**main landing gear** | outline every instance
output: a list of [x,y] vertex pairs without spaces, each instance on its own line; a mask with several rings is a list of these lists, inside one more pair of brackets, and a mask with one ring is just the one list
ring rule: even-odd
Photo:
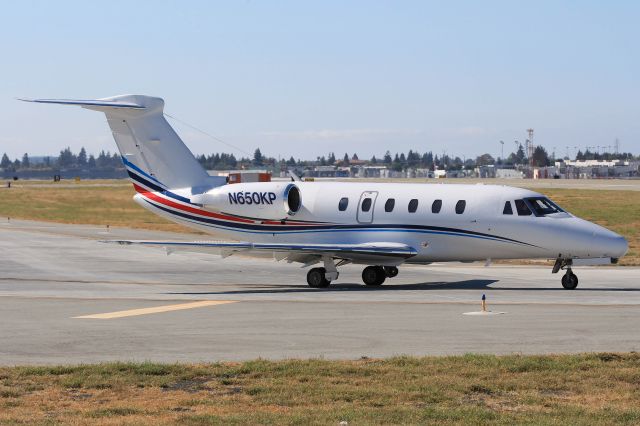
[[[332,259],[324,259],[325,267],[318,267],[310,269],[307,274],[307,282],[310,287],[315,288],[325,288],[329,286],[332,281],[338,278],[338,273],[336,267]],[[398,268],[394,266],[367,266],[362,273],[362,279],[365,285],[370,286],[379,286],[383,284],[387,278],[392,278],[398,275]]]
[[566,273],[562,276],[561,282],[564,289],[571,290],[577,288],[579,282],[578,278],[572,271],[571,267],[572,263],[572,259],[566,259],[558,258],[555,263],[553,268],[552,273],[556,273],[562,269],[566,269]]
[[330,285],[330,281],[325,277],[326,273],[326,269],[321,267],[317,268],[313,268],[308,271],[307,276],[307,282],[310,287],[315,288],[325,288]]

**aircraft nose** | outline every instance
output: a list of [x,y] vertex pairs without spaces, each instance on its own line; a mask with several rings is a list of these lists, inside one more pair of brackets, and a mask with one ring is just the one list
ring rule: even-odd
[[595,235],[595,246],[601,249],[604,254],[608,257],[615,258],[620,258],[624,256],[628,249],[628,244],[625,238],[614,232],[606,230],[608,232],[599,233]]
[[621,258],[627,253],[628,249],[628,244],[625,238],[615,233],[615,237],[612,237],[610,242],[607,243],[611,245],[611,252],[613,253],[612,258]]

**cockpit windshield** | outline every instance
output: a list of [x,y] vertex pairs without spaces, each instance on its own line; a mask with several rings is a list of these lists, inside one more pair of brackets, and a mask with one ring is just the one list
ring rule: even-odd
[[526,198],[524,199],[530,207],[534,214],[538,217],[556,213],[562,213],[565,211],[547,198],[541,197],[532,197],[530,198]]

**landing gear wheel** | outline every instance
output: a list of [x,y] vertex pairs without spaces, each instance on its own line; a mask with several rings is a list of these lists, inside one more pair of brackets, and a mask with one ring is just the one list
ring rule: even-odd
[[362,279],[365,284],[369,286],[378,286],[383,284],[386,278],[386,274],[384,269],[380,266],[368,266],[363,270],[362,275]]
[[393,278],[397,276],[399,272],[398,268],[394,266],[388,267],[390,266],[385,266],[384,269],[385,274],[387,278]]
[[575,289],[578,285],[578,277],[570,270],[572,269],[568,269],[566,273],[562,278],[561,283],[562,281],[562,286],[566,289],[571,290]]
[[310,287],[315,288],[325,288],[330,285],[330,281],[327,280],[325,276],[326,271],[325,268],[313,268],[308,271],[307,276],[307,282]]

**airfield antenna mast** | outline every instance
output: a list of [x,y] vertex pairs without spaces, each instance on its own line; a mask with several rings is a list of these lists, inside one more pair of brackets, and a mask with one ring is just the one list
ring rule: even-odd
[[533,154],[535,150],[534,143],[533,144],[534,129],[532,128],[528,128],[530,129],[527,129],[528,136],[527,145],[527,153],[529,161],[530,167],[533,167],[534,162],[533,159]]
[[618,155],[619,153],[619,140],[616,136],[615,141],[615,154]]

